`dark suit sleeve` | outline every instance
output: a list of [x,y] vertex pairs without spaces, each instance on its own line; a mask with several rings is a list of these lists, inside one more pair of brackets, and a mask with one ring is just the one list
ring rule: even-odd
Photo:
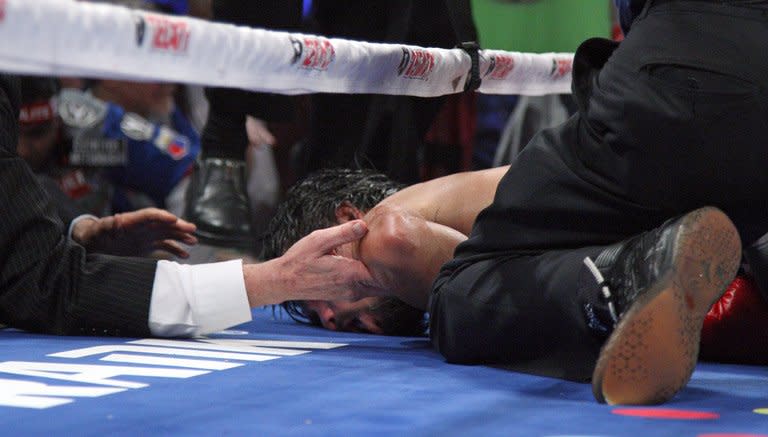
[[156,266],[156,261],[148,259],[87,255],[82,247],[67,240],[62,223],[53,204],[27,165],[15,152],[18,136],[18,80],[12,77],[0,75],[0,323],[27,330],[59,334],[144,336],[149,335],[148,320],[149,305]]

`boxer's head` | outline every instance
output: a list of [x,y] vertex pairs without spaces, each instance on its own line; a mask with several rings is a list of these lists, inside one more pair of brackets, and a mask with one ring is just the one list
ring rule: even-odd
[[[279,205],[265,235],[261,258],[267,260],[281,256],[296,242],[313,231],[362,217],[364,213],[388,196],[399,190],[402,186],[383,175],[369,170],[335,169],[323,169],[311,175],[288,190],[285,200]],[[414,308],[395,298],[371,297],[352,302],[344,301],[289,301],[281,304],[290,316],[298,321],[322,326],[334,330],[368,332],[391,335],[423,335],[425,327],[423,311]],[[340,253],[346,252],[342,246]]]

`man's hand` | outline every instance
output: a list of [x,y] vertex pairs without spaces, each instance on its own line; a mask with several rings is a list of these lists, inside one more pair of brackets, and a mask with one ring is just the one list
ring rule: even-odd
[[139,210],[96,219],[85,219],[77,222],[72,232],[72,238],[88,250],[112,255],[131,256],[145,256],[156,250],[166,251],[181,258],[187,258],[189,255],[179,243],[196,244],[197,240],[192,234],[196,228],[194,224],[184,221],[167,211],[155,208],[147,208]]
[[244,266],[244,277],[250,303],[252,307],[279,303],[289,300],[355,300],[369,296],[377,296],[385,294],[385,290],[373,277],[363,262],[331,254],[338,246],[359,240],[368,232],[364,221],[355,220],[330,228],[314,231],[296,243],[282,256],[263,263]]

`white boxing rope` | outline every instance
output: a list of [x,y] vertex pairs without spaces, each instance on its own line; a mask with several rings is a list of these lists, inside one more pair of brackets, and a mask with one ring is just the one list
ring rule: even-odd
[[480,50],[480,76],[483,82],[477,91],[487,94],[517,94],[530,96],[552,94],[567,94],[571,92],[571,77],[573,61],[573,54],[565,53],[534,54],[530,53],[508,52],[497,50]]
[[[462,49],[423,48],[409,45],[362,42],[311,35],[249,28],[191,18],[159,14],[100,3],[79,2],[70,0],[0,0],[0,71],[28,74],[162,81],[237,88],[285,94],[324,92],[385,94],[430,97],[462,92],[471,66],[470,56]],[[564,53],[534,54],[493,50],[479,50],[479,73],[483,83],[477,91],[488,94],[538,95],[569,92],[573,54]]]

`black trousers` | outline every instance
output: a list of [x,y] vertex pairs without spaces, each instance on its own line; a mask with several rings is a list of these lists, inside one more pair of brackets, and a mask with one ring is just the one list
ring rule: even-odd
[[708,204],[722,208],[735,222],[746,246],[768,231],[768,55],[768,15],[765,10],[712,2],[666,1],[650,2],[621,45],[602,39],[587,40],[577,50],[574,68],[573,91],[579,110],[569,121],[534,137],[501,181],[493,203],[479,215],[469,239],[457,248],[454,259],[445,265],[433,285],[430,307],[430,334],[433,344],[449,361],[461,363],[500,363],[519,371],[578,380],[589,379],[603,340],[588,329],[576,291],[585,256],[596,256],[606,246],[662,224],[667,219]]
[[[295,119],[295,99],[290,96],[268,93],[251,92],[236,88],[206,87],[205,93],[210,105],[210,112],[201,136],[202,152],[204,156],[244,160],[248,141],[244,125],[247,114],[269,122],[289,122]],[[300,31],[302,23],[302,0],[217,0],[211,3],[214,21],[270,30],[289,31]]]
[[[445,102],[445,97],[423,98],[419,97],[363,94],[349,95],[317,93],[312,96],[309,134],[297,161],[297,172],[300,179],[312,172],[324,167],[356,167],[373,168],[400,182],[411,184],[419,181],[419,157],[425,135]],[[458,35],[452,23],[448,3],[455,3],[457,8],[470,10],[467,0],[390,0],[383,2],[370,2],[354,0],[315,0],[313,4],[311,33],[371,42],[402,43],[426,47],[452,48],[464,38],[476,40],[474,27],[468,29],[470,36]]]

